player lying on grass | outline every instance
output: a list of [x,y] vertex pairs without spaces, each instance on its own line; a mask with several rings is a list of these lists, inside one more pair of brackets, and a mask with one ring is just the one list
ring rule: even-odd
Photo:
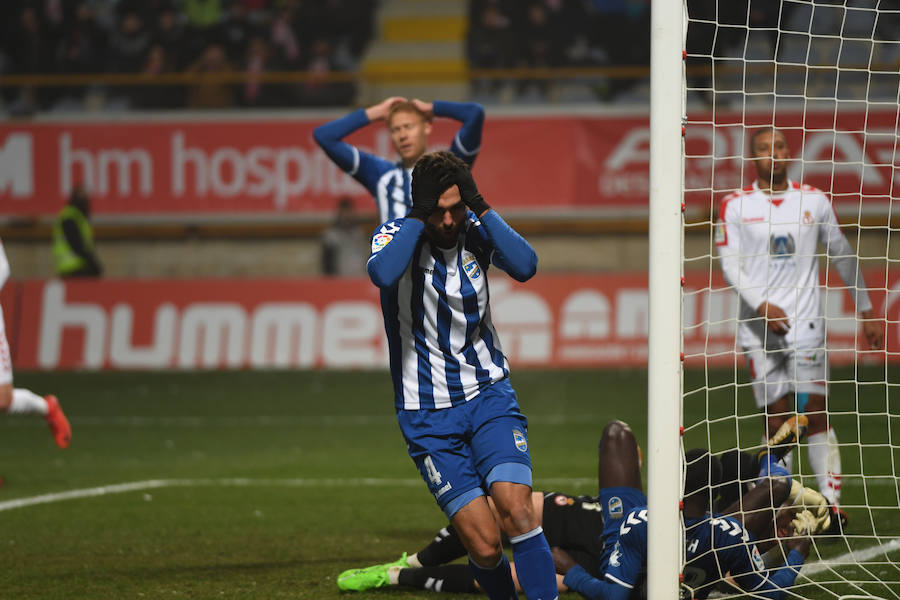
[[[641,490],[640,454],[632,432],[624,422],[613,421],[605,427],[599,448],[598,477],[600,493],[597,497],[569,495],[555,492],[533,492],[534,507],[561,570],[574,572],[565,581],[562,575],[557,576],[560,592],[590,585],[590,581],[599,582],[610,569],[611,560],[621,529],[622,520],[634,507],[645,508],[646,498]],[[453,527],[441,529],[430,544],[412,555],[403,554],[396,562],[345,571],[338,578],[338,587],[345,591],[359,591],[393,585],[448,592],[475,592],[479,590],[465,564],[444,564],[464,556],[465,552]],[[742,516],[748,528],[761,538],[774,539],[772,498],[778,503],[800,501],[815,505],[815,514],[794,517],[793,511],[782,513],[779,528],[782,535],[789,533],[793,517],[798,529],[813,530],[817,516],[826,515],[824,499],[816,492],[797,486],[792,490],[789,480],[763,478],[759,486],[743,497],[743,504],[728,508],[733,511],[743,508]],[[803,424],[792,420],[769,442],[783,453],[802,435]],[[715,457],[712,462],[693,461],[688,466],[688,483],[699,479],[707,483],[710,464],[719,465]],[[760,475],[781,475],[784,471],[772,466],[780,454],[776,451],[759,461],[767,467]],[[801,559],[809,545],[798,540]],[[623,597],[627,597],[632,591],[621,585]],[[708,499],[709,489],[705,484],[701,490]],[[642,558],[637,566],[641,575],[644,567]],[[759,549],[766,551],[771,543]],[[646,534],[646,520],[642,529]]]

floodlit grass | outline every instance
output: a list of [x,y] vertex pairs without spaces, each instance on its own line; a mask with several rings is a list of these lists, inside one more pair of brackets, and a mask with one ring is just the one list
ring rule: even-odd
[[[16,373],[16,384],[41,393],[58,393],[75,430],[71,448],[59,451],[39,418],[0,418],[0,507],[12,501],[133,482],[131,491],[67,499],[0,510],[0,597],[22,599],[220,598],[317,599],[339,598],[334,579],[344,569],[392,560],[402,552],[419,550],[445,521],[409,459],[394,418],[388,374],[379,372],[73,373]],[[595,493],[596,446],[604,423],[615,417],[629,422],[646,448],[646,373],[641,371],[541,371],[518,369],[512,379],[530,423],[529,436],[537,488],[579,493]],[[900,537],[896,487],[845,481],[845,497],[887,507],[878,513],[877,531],[881,536]],[[871,436],[897,444],[897,434],[875,426],[879,415],[884,424],[900,412],[897,400],[873,392],[872,421],[861,433],[853,421],[841,426],[842,441]],[[719,450],[733,439],[734,417],[697,432]],[[891,475],[890,448],[865,457],[866,469]],[[344,598],[422,598],[426,592],[393,590],[356,594]],[[738,404],[750,437],[753,410],[748,390],[741,389],[747,403]],[[820,544],[824,557],[847,552],[846,543]],[[851,515],[861,534],[872,533],[865,512]],[[812,598],[834,597],[814,585],[802,590]],[[699,412],[688,402],[685,423],[695,423]],[[874,546],[873,539],[851,539],[852,547]],[[898,582],[897,568],[886,565],[887,580]],[[704,379],[693,373],[686,390]]]

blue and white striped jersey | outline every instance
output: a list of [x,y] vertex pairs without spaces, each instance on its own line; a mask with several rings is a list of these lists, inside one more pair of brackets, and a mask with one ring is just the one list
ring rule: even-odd
[[[317,127],[314,131],[315,140],[336,164],[362,184],[374,198],[379,212],[379,222],[383,223],[406,215],[412,205],[411,192],[411,169],[404,168],[401,162],[396,163],[360,150],[341,139],[370,123],[364,109],[360,109],[344,117]],[[449,149],[471,167],[480,149],[484,111],[480,104],[443,101],[434,101],[433,108],[434,116],[447,117],[461,121],[462,125]]]
[[491,318],[487,272],[492,263],[520,281],[529,279],[536,271],[537,257],[530,245],[504,222],[496,212],[490,211],[479,220],[469,211],[455,248],[445,249],[431,243],[424,232],[424,224],[416,219],[394,219],[377,228],[372,238],[372,249],[367,268],[373,282],[381,288],[381,301],[389,347],[391,371],[397,408],[410,410],[447,408],[472,400],[485,386],[508,377],[509,367]]

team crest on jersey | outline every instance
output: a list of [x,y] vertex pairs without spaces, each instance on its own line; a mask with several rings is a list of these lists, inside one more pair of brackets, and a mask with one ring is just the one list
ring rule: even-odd
[[517,449],[523,453],[527,451],[527,440],[525,436],[521,431],[517,429],[513,429],[512,432],[515,444]]
[[623,505],[621,499],[618,497],[612,497],[608,502],[608,508],[610,516],[617,519],[623,517]]
[[389,234],[383,233],[378,233],[373,237],[372,242],[372,253],[377,253],[382,249],[392,240],[393,236]]
[[609,559],[610,565],[617,567],[621,565],[621,557],[622,555],[619,542],[617,541],[611,554]]
[[802,219],[802,223],[806,225],[810,225],[814,224],[814,220],[809,210],[805,210]]
[[471,280],[478,279],[481,275],[481,270],[479,265],[474,256],[466,252],[463,257],[463,267],[466,273]]
[[568,496],[558,495],[554,498],[554,502],[559,506],[570,506],[574,504],[574,500]]

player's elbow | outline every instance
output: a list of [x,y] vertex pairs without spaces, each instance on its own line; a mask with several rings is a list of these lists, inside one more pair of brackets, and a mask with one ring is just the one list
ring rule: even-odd
[[380,288],[386,288],[393,284],[391,283],[387,274],[383,268],[381,268],[380,261],[377,260],[377,255],[371,257],[368,261],[366,267],[369,277],[373,284]]
[[537,256],[532,249],[529,256],[518,265],[518,268],[509,273],[512,278],[519,282],[523,282],[527,281],[535,275],[537,270]]
[[320,125],[313,130],[313,137],[315,142],[321,147],[325,147],[334,141],[332,136],[328,135],[327,130],[327,125]]

